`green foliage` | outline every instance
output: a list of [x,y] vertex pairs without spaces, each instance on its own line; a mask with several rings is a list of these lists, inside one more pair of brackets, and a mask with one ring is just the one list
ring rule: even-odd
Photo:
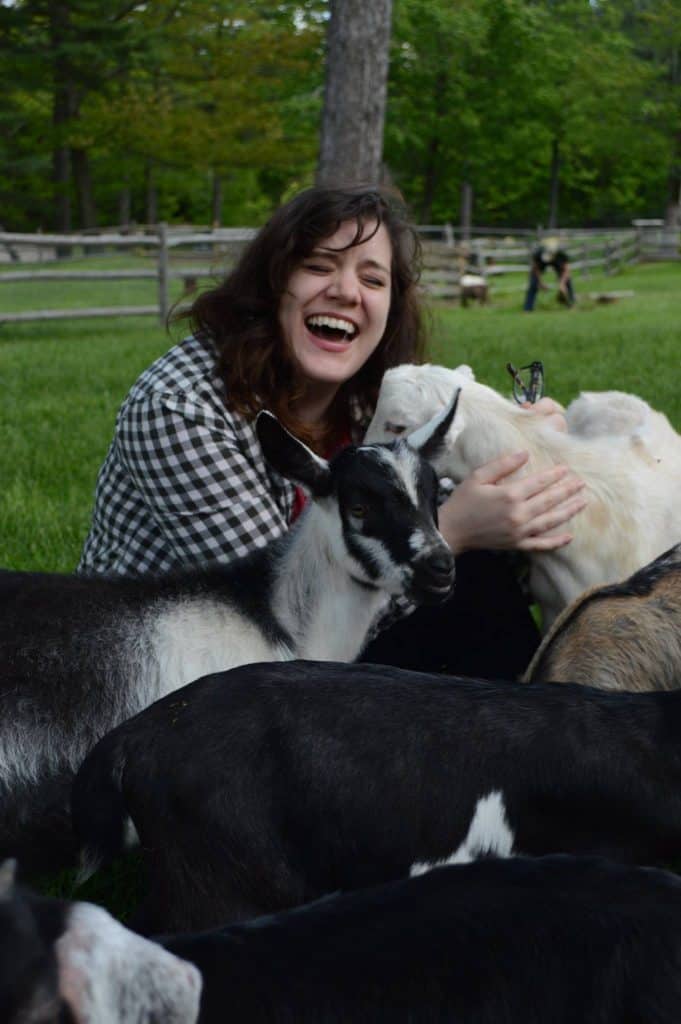
[[[285,0],[274,5],[263,0],[157,0],[152,4],[132,4],[125,0],[16,0],[0,6],[0,168],[1,223],[11,229],[51,228],[61,189],[52,183],[53,155],[61,144],[68,147],[75,173],[76,155],[86,159],[93,187],[82,168],[77,187],[66,186],[74,211],[89,189],[100,224],[117,223],[122,192],[131,191],[133,219],[142,223],[150,217],[207,224],[213,219],[212,184],[222,183],[222,204],[216,215],[229,225],[261,222],[279,201],[314,179],[324,78],[324,35],[329,12],[329,0]],[[681,185],[681,20],[674,0],[395,0],[384,162],[421,222],[458,221],[462,183],[473,185],[476,223],[533,225],[547,222],[552,153],[559,153],[559,219],[561,224],[628,223],[632,216],[660,216]],[[158,192],[156,212],[150,199]]]
[[[240,3],[229,0],[162,0],[150,5],[81,0],[67,4],[47,4],[45,0],[19,0],[9,8],[0,6],[2,81],[6,100],[0,122],[7,130],[0,148],[7,176],[0,183],[5,227],[17,230],[51,226],[55,191],[51,183],[51,150],[61,144],[86,152],[94,178],[100,221],[116,223],[119,193],[125,185],[134,192],[134,219],[146,221],[145,192],[152,177],[160,193],[160,217],[206,222],[211,220],[210,194],[213,174],[223,178],[227,221],[246,223],[255,210],[263,216],[302,167],[315,165],[323,69],[323,1],[292,4]],[[274,197],[258,184],[258,169],[269,172],[269,188],[279,181]],[[26,194],[15,186],[37,154]],[[54,122],[56,107],[62,112],[59,127]],[[41,89],[39,110],[32,98]]]
[[445,0],[396,0],[386,142],[386,160],[424,222],[458,221],[460,189],[464,181],[471,181],[475,192],[477,223],[547,223],[551,146],[557,142],[561,158],[560,191],[561,223],[628,222],[634,210],[641,215],[659,214],[674,143],[673,119],[659,80],[659,67],[637,48],[632,25],[624,18],[629,4],[590,4],[580,0],[534,3],[523,0],[464,0],[454,5]]
[[[499,295],[492,284],[492,301],[489,307],[442,307],[437,310],[437,334],[432,359],[451,365],[469,363],[480,380],[508,394],[511,382],[505,369],[507,361],[524,366],[536,358],[544,361],[548,394],[566,404],[580,391],[615,389],[634,392],[668,415],[675,428],[681,433],[681,394],[679,390],[679,347],[678,324],[681,320],[681,264],[651,264],[634,267],[614,277],[574,275],[578,304],[573,310],[557,304],[555,289],[540,293],[534,313],[522,312],[523,288]],[[619,290],[634,290],[634,297],[625,297],[612,304],[600,305],[590,295]]]

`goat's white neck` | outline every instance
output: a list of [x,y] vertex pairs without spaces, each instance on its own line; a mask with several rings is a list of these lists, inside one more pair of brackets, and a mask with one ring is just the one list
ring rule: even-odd
[[278,566],[272,597],[273,610],[278,620],[293,638],[294,657],[306,659],[348,661],[354,660],[363,648],[370,628],[378,616],[387,606],[389,598],[385,590],[367,588],[352,574],[352,561],[345,546],[339,514],[334,502],[327,508],[321,503],[315,503],[306,510],[304,519],[293,535]]

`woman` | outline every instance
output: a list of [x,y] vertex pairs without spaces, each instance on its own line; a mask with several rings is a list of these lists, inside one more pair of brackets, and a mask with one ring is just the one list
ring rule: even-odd
[[[290,527],[304,504],[305,495],[266,466],[252,425],[259,408],[269,407],[291,431],[326,457],[346,443],[361,440],[385,368],[422,358],[424,341],[417,291],[419,242],[393,195],[379,188],[310,188],[279,209],[259,233],[222,284],[198,298],[188,314],[194,332],[142,373],[119,411],[114,438],[98,478],[93,522],[77,571],[86,574],[145,575],[216,560],[226,562],[272,540]],[[417,612],[379,636],[364,657],[408,665],[496,675],[521,672],[537,644],[537,634],[512,573],[500,556],[482,555],[458,560],[459,582],[453,602],[442,609]],[[515,482],[505,481],[527,458],[519,453],[482,468],[456,490],[440,508],[440,529],[456,554],[475,548],[550,548],[569,542],[568,533],[549,534],[582,508],[579,483],[562,467]],[[475,617],[486,633],[482,643],[464,628],[459,652],[455,637],[457,616],[462,624]],[[555,415],[556,405],[546,400],[540,411]],[[494,634],[501,630],[508,643],[500,644]],[[487,635],[490,607],[495,628]],[[485,605],[477,616],[476,593]]]

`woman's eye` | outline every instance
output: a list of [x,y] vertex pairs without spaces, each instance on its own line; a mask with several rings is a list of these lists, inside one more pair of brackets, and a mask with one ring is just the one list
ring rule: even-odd
[[365,278],[364,280],[367,285],[373,287],[379,288],[384,286],[385,282],[381,279],[375,278]]
[[313,272],[322,273],[327,272],[330,268],[324,265],[319,264],[315,263],[305,263],[304,268]]
[[366,518],[367,511],[366,506],[359,504],[355,504],[350,509],[350,514],[354,517],[360,519]]

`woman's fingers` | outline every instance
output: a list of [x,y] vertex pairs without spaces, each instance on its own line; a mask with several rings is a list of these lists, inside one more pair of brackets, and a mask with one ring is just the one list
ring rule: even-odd
[[[533,520],[552,510],[557,510],[563,506],[567,507],[573,497],[583,491],[585,485],[583,480],[569,472],[557,481],[540,489],[525,497],[525,510],[529,519]],[[587,502],[582,498],[582,507]]]
[[440,508],[440,528],[447,541],[455,552],[477,547],[500,548],[518,548],[522,550],[548,550],[560,547],[572,540],[572,534],[560,528],[587,505],[583,493],[584,483],[563,464],[519,479],[512,475],[527,462],[527,452],[520,452],[499,458],[479,468],[458,486],[453,494]]
[[502,456],[492,460],[476,469],[471,475],[479,484],[496,484],[512,475],[527,462],[530,454],[526,451],[523,451]]
[[572,538],[572,534],[564,531],[559,533],[554,532],[566,523],[586,507],[588,501],[580,494],[571,499],[562,502],[549,511],[532,519],[527,522],[523,531],[524,536],[519,539],[518,547],[522,549],[545,550],[553,549],[566,545]]

